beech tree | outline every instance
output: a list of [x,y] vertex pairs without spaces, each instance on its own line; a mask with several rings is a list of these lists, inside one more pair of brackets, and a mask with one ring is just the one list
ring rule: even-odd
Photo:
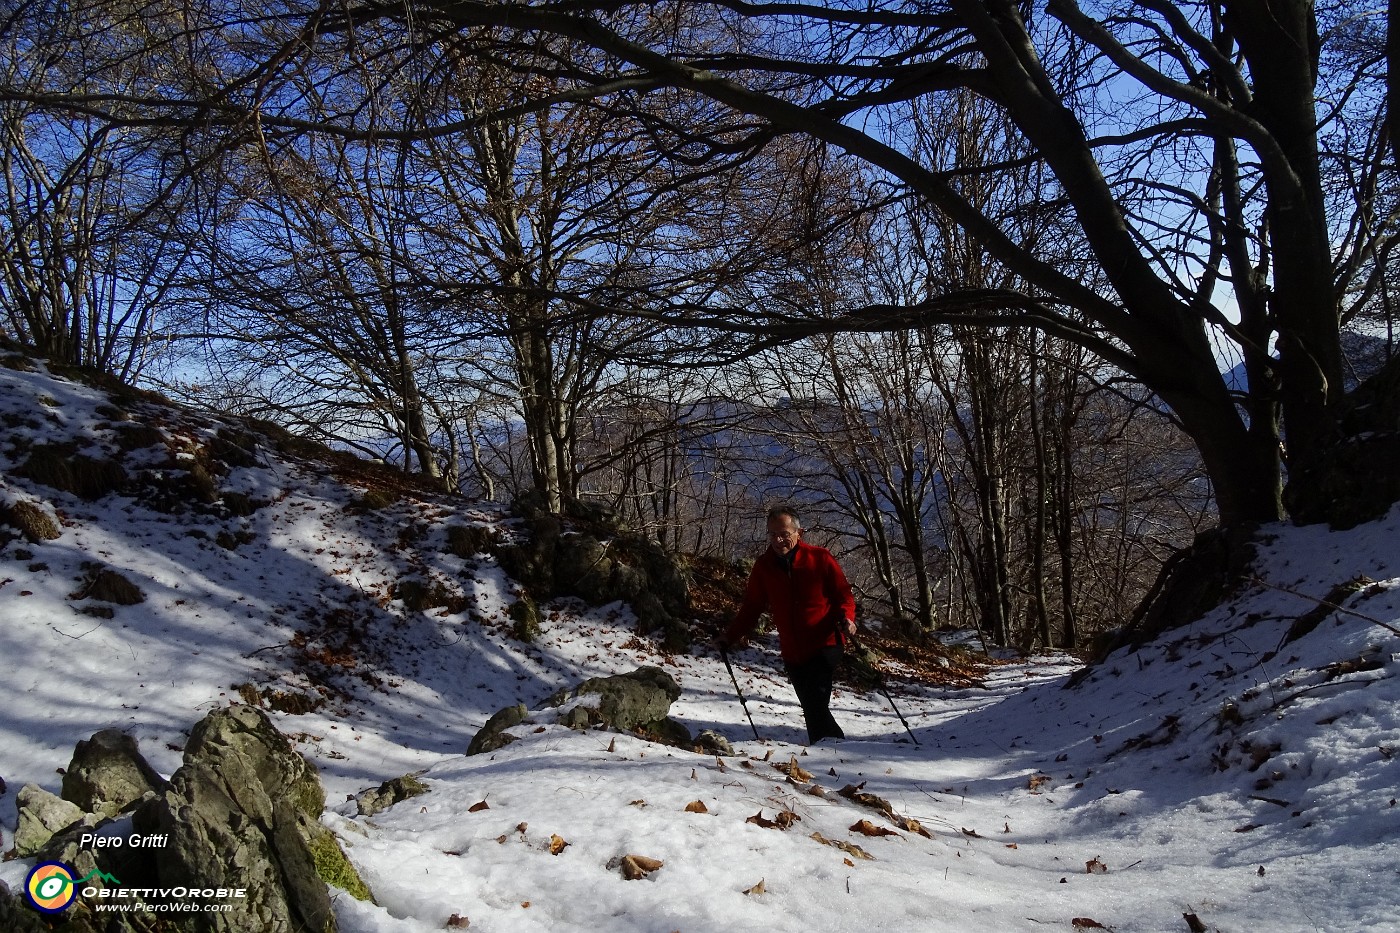
[[[680,87],[764,122],[775,134],[807,134],[870,164],[961,227],[987,257],[1015,274],[1015,287],[987,289],[949,282],[907,306],[850,307],[833,320],[761,312],[770,339],[836,328],[890,328],[951,321],[1036,326],[1078,343],[1145,384],[1166,403],[1201,451],[1225,525],[1279,519],[1357,521],[1400,497],[1400,480],[1375,475],[1356,484],[1355,472],[1400,447],[1393,423],[1400,364],[1393,362],[1366,388],[1385,402],[1361,407],[1346,389],[1341,333],[1350,276],[1366,275],[1366,265],[1334,251],[1345,205],[1326,192],[1319,126],[1339,118],[1347,103],[1318,108],[1323,89],[1346,95],[1384,80],[1377,61],[1348,73],[1324,72],[1319,16],[1335,22],[1366,11],[1342,2],[1320,10],[1307,0],[1208,0],[1198,3],[1120,2],[1088,10],[1071,0],[1053,0],[1041,11],[1010,0],[842,5],[753,4],[736,0],[681,4],[711,29],[658,31],[651,3],[537,3],[422,0],[410,5],[419,21],[464,38],[483,26],[552,33],[584,42],[627,64],[630,87]],[[928,164],[910,155],[899,139],[899,116],[912,100],[968,90],[1001,109],[1024,139],[1034,161],[1052,175],[1101,288],[1019,241],[962,194],[960,179],[1007,170],[1001,164]],[[682,321],[732,327],[752,322],[754,310],[708,304],[671,310]],[[1376,255],[1394,234],[1390,216],[1376,216],[1347,246],[1352,255]],[[399,19],[405,5],[369,3],[350,8],[348,24]],[[1228,383],[1217,359],[1224,344],[1243,365],[1245,385]],[[570,73],[577,93],[609,94],[615,87],[581,70]]]

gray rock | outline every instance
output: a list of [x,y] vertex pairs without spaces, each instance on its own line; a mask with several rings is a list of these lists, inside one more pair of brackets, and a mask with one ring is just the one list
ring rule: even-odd
[[515,737],[503,731],[524,722],[529,713],[523,703],[505,708],[492,715],[483,727],[474,737],[468,747],[467,754],[472,755],[494,751],[515,741]]
[[326,884],[329,880],[360,898],[369,895],[333,837],[319,822],[325,796],[315,770],[291,748],[262,711],[248,705],[215,710],[193,729],[185,750],[185,761],[160,799],[136,813],[133,822],[169,836],[166,847],[156,850],[155,867],[162,886],[245,888],[247,895],[234,913],[194,914],[200,933],[242,933],[249,930],[333,932],[336,927]]
[[56,834],[84,819],[85,813],[80,807],[49,792],[34,784],[27,784],[20,789],[16,799],[18,819],[14,840],[14,848],[18,856],[26,858],[39,854]]
[[9,933],[48,933],[49,925],[41,920],[41,915],[25,902],[19,893],[12,894],[9,888],[4,882],[0,880],[0,928]]
[[88,740],[78,742],[62,783],[62,796],[85,811],[108,817],[114,815],[147,793],[163,791],[167,784],[140,754],[136,740],[123,732],[108,729],[97,732]]
[[609,677],[589,679],[575,688],[558,691],[546,701],[545,706],[561,706],[581,696],[598,695],[597,714],[602,724],[623,731],[650,727],[666,718],[671,705],[681,694],[680,687],[669,674],[657,667],[645,666],[630,672]]
[[378,788],[364,791],[356,797],[357,810],[360,816],[371,816],[403,800],[424,794],[429,792],[429,787],[414,775],[409,774],[383,782]]
[[726,737],[712,730],[704,730],[695,737],[694,744],[699,751],[722,756],[730,756],[734,754],[732,746]]

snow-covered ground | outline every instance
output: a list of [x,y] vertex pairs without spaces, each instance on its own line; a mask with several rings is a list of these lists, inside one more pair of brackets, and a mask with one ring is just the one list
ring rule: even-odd
[[[218,490],[267,503],[243,517],[216,506],[172,515],[170,503],[113,493],[88,501],[16,475],[35,444],[69,444],[67,454],[111,455],[134,425],[161,431],[127,435],[125,464],[177,485],[221,423],[53,378],[0,367],[0,506],[26,501],[62,520],[61,536],[38,544],[17,538],[0,550],[0,776],[0,827],[8,850],[16,824],[15,793],[30,781],[56,792],[75,742],[104,727],[126,729],[159,772],[174,772],[188,729],[212,707],[242,701],[236,686],[320,698],[318,710],[273,717],[320,772],[331,802],[325,817],[375,894],[378,906],[336,896],[343,931],[441,931],[455,914],[479,931],[1015,931],[1106,928],[1120,932],[1204,929],[1226,931],[1400,930],[1400,513],[1352,531],[1269,528],[1254,585],[1208,617],[1136,653],[1119,652],[1076,689],[1063,689],[1077,665],[1060,656],[993,667],[984,689],[937,690],[895,680],[893,694],[920,742],[915,747],[882,696],[841,691],[833,705],[850,739],[804,748],[798,710],[768,645],[739,653],[736,668],[762,739],[755,741],[721,662],[706,652],[668,658],[632,632],[629,608],[549,604],[540,640],[527,646],[508,636],[514,586],[491,558],[448,555],[444,528],[453,523],[512,527],[506,517],[449,499],[405,499],[383,508],[354,508],[363,491],[263,446],[252,464],[212,473]],[[518,700],[533,708],[558,687],[646,663],[663,665],[685,690],[672,712],[694,732],[713,727],[731,738],[739,754],[719,760],[620,735],[523,726],[518,742],[492,754],[464,757],[465,746],[491,713]],[[347,796],[407,772],[419,772],[431,791],[367,819]],[[1361,574],[1376,580],[1295,643],[1280,645],[1287,627],[1337,584]],[[451,589],[453,605],[415,613],[390,597],[390,584],[409,576]],[[84,597],[98,562],[140,586],[144,602],[115,606]],[[926,838],[838,792],[852,785],[928,830]],[[626,880],[615,864],[629,854],[663,863],[640,880]],[[0,879],[18,890],[32,861],[0,864]]]

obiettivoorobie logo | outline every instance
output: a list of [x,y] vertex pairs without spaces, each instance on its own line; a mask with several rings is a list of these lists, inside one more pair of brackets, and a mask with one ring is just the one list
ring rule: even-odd
[[26,877],[25,896],[37,910],[47,913],[58,913],[68,908],[76,897],[80,885],[95,879],[120,886],[120,881],[111,875],[96,869],[82,878],[75,879],[73,869],[62,862],[46,862],[36,865]]

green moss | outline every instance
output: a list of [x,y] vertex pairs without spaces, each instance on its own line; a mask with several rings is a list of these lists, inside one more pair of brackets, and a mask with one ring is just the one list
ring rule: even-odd
[[344,890],[359,900],[374,903],[373,895],[343,851],[334,835],[326,829],[315,834],[308,844],[318,876],[328,884]]

